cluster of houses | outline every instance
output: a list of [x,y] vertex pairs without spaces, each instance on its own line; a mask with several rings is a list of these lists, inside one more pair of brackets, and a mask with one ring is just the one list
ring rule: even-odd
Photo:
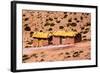
[[73,44],[81,41],[82,40],[81,35],[82,34],[75,32],[71,31],[65,32],[67,31],[57,31],[55,32],[35,32],[32,34],[33,40],[33,44],[31,44],[35,47],[45,46],[52,45],[64,45]]

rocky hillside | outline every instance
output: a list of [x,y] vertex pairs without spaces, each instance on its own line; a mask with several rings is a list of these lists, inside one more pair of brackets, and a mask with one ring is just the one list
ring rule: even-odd
[[91,40],[90,34],[91,32],[90,26],[91,28],[91,14],[89,13],[73,12],[65,12],[49,11],[41,11],[27,10],[23,10],[22,13],[22,22],[23,26],[22,24],[23,28],[23,46],[24,48],[31,47],[32,41],[33,43],[32,33],[37,32],[35,31],[44,32],[48,32],[46,31],[51,32],[60,30],[71,31],[75,31],[82,34],[82,40]]

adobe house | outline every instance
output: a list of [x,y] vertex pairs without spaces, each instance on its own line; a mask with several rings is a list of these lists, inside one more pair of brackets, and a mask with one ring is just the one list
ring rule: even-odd
[[52,44],[53,43],[55,45],[60,45],[62,42],[62,38],[61,37],[65,35],[65,31],[55,31],[57,32],[53,32]]
[[66,36],[63,36],[62,39],[62,43],[60,44],[73,44],[81,41],[82,40],[81,36],[82,35],[76,32],[66,32]]
[[71,31],[67,32],[63,31],[57,31],[53,33],[53,40],[52,41],[54,45],[58,45],[63,44],[64,45],[69,44],[73,44],[77,42],[80,42],[81,40],[81,34],[80,34],[76,32]]
[[33,45],[34,47],[47,46],[49,43],[49,39],[51,35],[52,34],[50,34],[47,32],[36,32],[32,35],[33,39]]
[[64,45],[69,44],[73,44],[81,41],[82,37],[81,39],[81,34],[80,34],[76,32],[71,31],[65,32],[67,31],[55,31],[57,32],[53,32],[52,34],[48,32],[37,32],[33,33],[32,38],[33,36],[33,46],[36,47],[44,46],[53,45],[60,45],[60,44]]

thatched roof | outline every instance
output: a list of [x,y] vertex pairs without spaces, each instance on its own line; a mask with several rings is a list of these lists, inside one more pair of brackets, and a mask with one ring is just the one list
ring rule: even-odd
[[48,32],[35,32],[32,36],[32,37],[37,38],[48,38],[52,35]]
[[76,35],[77,33],[78,32],[68,31],[69,32],[63,31],[57,31],[52,33],[54,34],[52,35],[57,36],[71,36],[71,37]]
[[72,37],[76,35],[77,33],[78,32],[68,31],[69,32],[63,31],[54,31],[56,32],[52,32],[52,34],[48,32],[37,32],[33,33],[32,37],[35,38],[49,38],[51,36],[62,36],[66,37],[67,36]]

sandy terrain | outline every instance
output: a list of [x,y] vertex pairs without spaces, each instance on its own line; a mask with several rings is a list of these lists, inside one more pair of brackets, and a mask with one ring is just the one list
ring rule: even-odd
[[23,51],[23,63],[39,62],[46,61],[51,61],[49,62],[54,61],[60,61],[75,60],[84,60],[89,59],[87,60],[91,59],[90,55],[91,56],[90,50],[91,52],[90,45],[90,41],[83,41],[79,43],[75,43],[74,45],[64,47],[56,48],[56,47],[48,49],[44,49],[43,48],[41,49],[37,49],[39,48],[35,49],[24,48]]
[[[30,10],[23,10],[22,13],[22,18],[23,34],[23,41],[22,39],[23,47],[23,63],[39,62],[50,61],[59,61],[76,60],[87,60],[91,59],[91,51],[90,42],[92,42],[87,40],[91,40],[91,15],[90,13],[76,12],[67,12],[47,11]],[[32,46],[34,42],[32,35],[33,33],[38,32],[50,32],[61,31],[59,30],[70,31],[76,32],[81,34],[82,41],[73,45],[57,45],[51,46],[51,44],[46,47],[43,46],[39,48]]]
[[26,48],[31,47],[30,44],[31,46],[33,42],[34,42],[32,37],[32,33],[37,32],[37,31],[40,32],[53,32],[62,30],[67,31],[74,31],[80,33],[81,33],[82,36],[82,40],[90,40],[91,38],[91,15],[90,13],[74,12],[65,12],[49,11],[39,11],[35,10],[37,11],[33,10],[23,10],[22,13],[23,16],[22,17],[23,34],[23,47]]

